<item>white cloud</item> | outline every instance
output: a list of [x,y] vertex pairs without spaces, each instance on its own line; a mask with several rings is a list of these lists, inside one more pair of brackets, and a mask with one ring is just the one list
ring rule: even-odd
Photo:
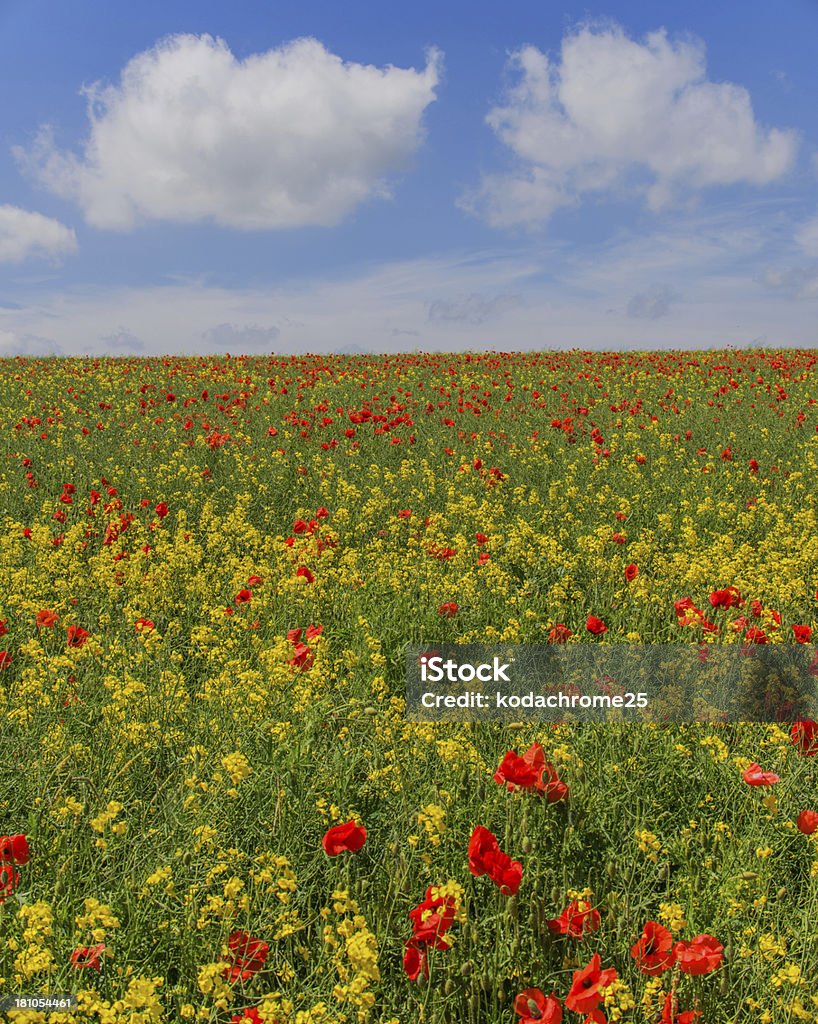
[[127,62],[116,85],[95,84],[86,89],[90,132],[81,155],[57,149],[51,128],[44,126],[30,152],[15,148],[15,156],[56,194],[79,202],[89,223],[99,228],[127,230],[140,220],[154,219],[181,222],[209,221],[239,229],[272,229],[307,225],[334,226],[368,197],[389,197],[388,174],[404,169],[422,139],[422,113],[435,98],[441,64],[439,51],[430,50],[424,70],[345,63],[313,38],[300,38],[281,47],[238,60],[223,41],[209,36],[173,35]]
[[795,234],[795,241],[806,254],[811,257],[818,257],[818,216],[816,216],[805,222]]
[[627,305],[627,315],[633,318],[655,320],[668,315],[671,310],[671,304],[680,298],[675,291],[667,286],[659,285],[653,285],[645,291],[633,295]]
[[77,250],[77,244],[74,231],[56,220],[35,212],[27,211],[11,205],[0,205],[0,262],[18,263],[32,256],[56,258]]
[[659,210],[691,190],[740,182],[764,185],[784,175],[794,162],[798,142],[795,132],[773,128],[766,131],[756,122],[747,90],[735,84],[710,82],[706,77],[704,45],[694,40],[670,41],[664,29],[647,35],[643,43],[629,39],[618,26],[596,29],[585,27],[564,38],[557,63],[532,45],[513,53],[509,66],[520,76],[503,105],[492,108],[485,120],[511,151],[519,165],[515,173],[485,176],[480,186],[461,197],[458,205],[500,227],[546,221],[558,208],[576,204],[589,193],[617,190],[644,196],[650,209]]
[[522,305],[521,295],[501,294],[489,299],[478,293],[474,293],[463,299],[438,299],[430,304],[427,317],[430,322],[441,323],[456,323],[478,326],[489,320],[495,319],[507,311]]

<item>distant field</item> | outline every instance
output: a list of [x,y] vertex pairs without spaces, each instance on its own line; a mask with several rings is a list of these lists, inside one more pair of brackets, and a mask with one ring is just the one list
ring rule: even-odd
[[197,359],[0,361],[0,725],[0,994],[78,994],[78,1010],[8,1012],[7,1021],[97,1024],[251,1020],[282,1024],[503,1024],[610,1022],[818,1022],[818,827],[818,740],[811,747],[809,726],[775,725],[408,725],[404,713],[404,646],[429,642],[600,643],[812,643],[818,620],[818,352],[573,353]]

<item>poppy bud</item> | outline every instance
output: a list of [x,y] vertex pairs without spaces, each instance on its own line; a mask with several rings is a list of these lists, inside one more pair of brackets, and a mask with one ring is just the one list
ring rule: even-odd
[[512,897],[507,900],[506,911],[510,919],[516,921],[518,920],[519,911],[518,904],[516,897]]
[[466,961],[462,966],[460,971],[462,977],[467,977],[471,974],[473,969],[473,965],[471,961]]
[[364,710],[364,714],[369,716],[373,716],[377,714],[377,709],[372,706],[367,706]]
[[445,995],[448,996],[452,995],[454,993],[456,986],[454,981],[450,978],[448,978],[445,983],[443,989]]
[[475,1017],[477,1016],[480,1010],[480,999],[477,995],[473,995],[468,1002],[470,1013]]
[[561,899],[561,891],[558,886],[554,886],[551,891],[551,901],[554,903],[559,903]]
[[619,873],[619,867],[616,861],[614,860],[608,862],[605,869],[607,877],[611,880],[615,879]]
[[528,836],[524,836],[522,840],[521,846],[522,850],[525,854],[529,854],[532,852],[533,846],[532,840]]
[[758,874],[753,871],[743,871],[740,876],[742,880],[748,881],[752,881],[758,879]]
[[777,899],[782,899],[786,896],[788,891],[786,887],[782,887],[777,894]]
[[487,973],[484,973],[481,980],[481,986],[484,992],[487,993],[491,990],[493,984],[491,976]]
[[183,864],[187,866],[191,863],[192,859],[192,855],[189,851],[185,851],[183,854],[181,859]]
[[725,997],[729,995],[731,990],[731,980],[727,972],[723,972],[720,979],[719,990],[721,996]]

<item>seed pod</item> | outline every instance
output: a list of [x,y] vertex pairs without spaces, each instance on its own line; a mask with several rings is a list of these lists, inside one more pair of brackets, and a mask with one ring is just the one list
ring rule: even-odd
[[511,897],[507,900],[506,907],[506,911],[508,915],[512,920],[517,921],[519,916],[519,906],[516,897]]
[[377,709],[373,706],[368,706],[364,708],[364,714],[368,716],[373,716],[377,714]]
[[780,888],[777,894],[777,899],[783,899],[787,894],[788,889],[784,886],[784,887]]
[[455,991],[456,985],[452,978],[448,978],[445,983],[443,987],[444,994],[448,996],[452,995]]
[[190,851],[186,850],[183,854],[181,859],[183,864],[187,866],[191,863],[192,859],[192,855]]
[[487,993],[492,989],[493,984],[492,979],[490,974],[484,973],[481,980],[481,986],[484,992]]
[[721,996],[725,997],[729,995],[731,990],[731,979],[726,971],[722,973],[719,985],[719,991]]
[[479,997],[474,995],[469,998],[468,1004],[470,1013],[476,1016],[480,1010],[480,1005],[481,1001]]
[[462,965],[461,970],[461,976],[465,978],[471,975],[473,968],[473,964],[471,961],[467,961]]
[[607,877],[611,880],[615,880],[619,873],[619,868],[617,862],[614,860],[610,860],[606,866],[605,870]]
[[746,881],[750,881],[758,879],[758,873],[750,870],[741,872],[740,878]]
[[559,903],[561,898],[561,891],[560,887],[555,885],[551,891],[551,901],[554,903]]
[[532,841],[529,836],[524,836],[522,840],[521,846],[523,853],[528,854],[532,853],[533,845]]

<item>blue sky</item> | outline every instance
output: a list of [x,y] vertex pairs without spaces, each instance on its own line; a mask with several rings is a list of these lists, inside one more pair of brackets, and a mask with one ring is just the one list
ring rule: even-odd
[[657,5],[552,6],[541,2],[387,4],[151,2],[137,5],[0,0],[0,355],[342,351],[818,345],[818,74],[814,57],[818,2]]

